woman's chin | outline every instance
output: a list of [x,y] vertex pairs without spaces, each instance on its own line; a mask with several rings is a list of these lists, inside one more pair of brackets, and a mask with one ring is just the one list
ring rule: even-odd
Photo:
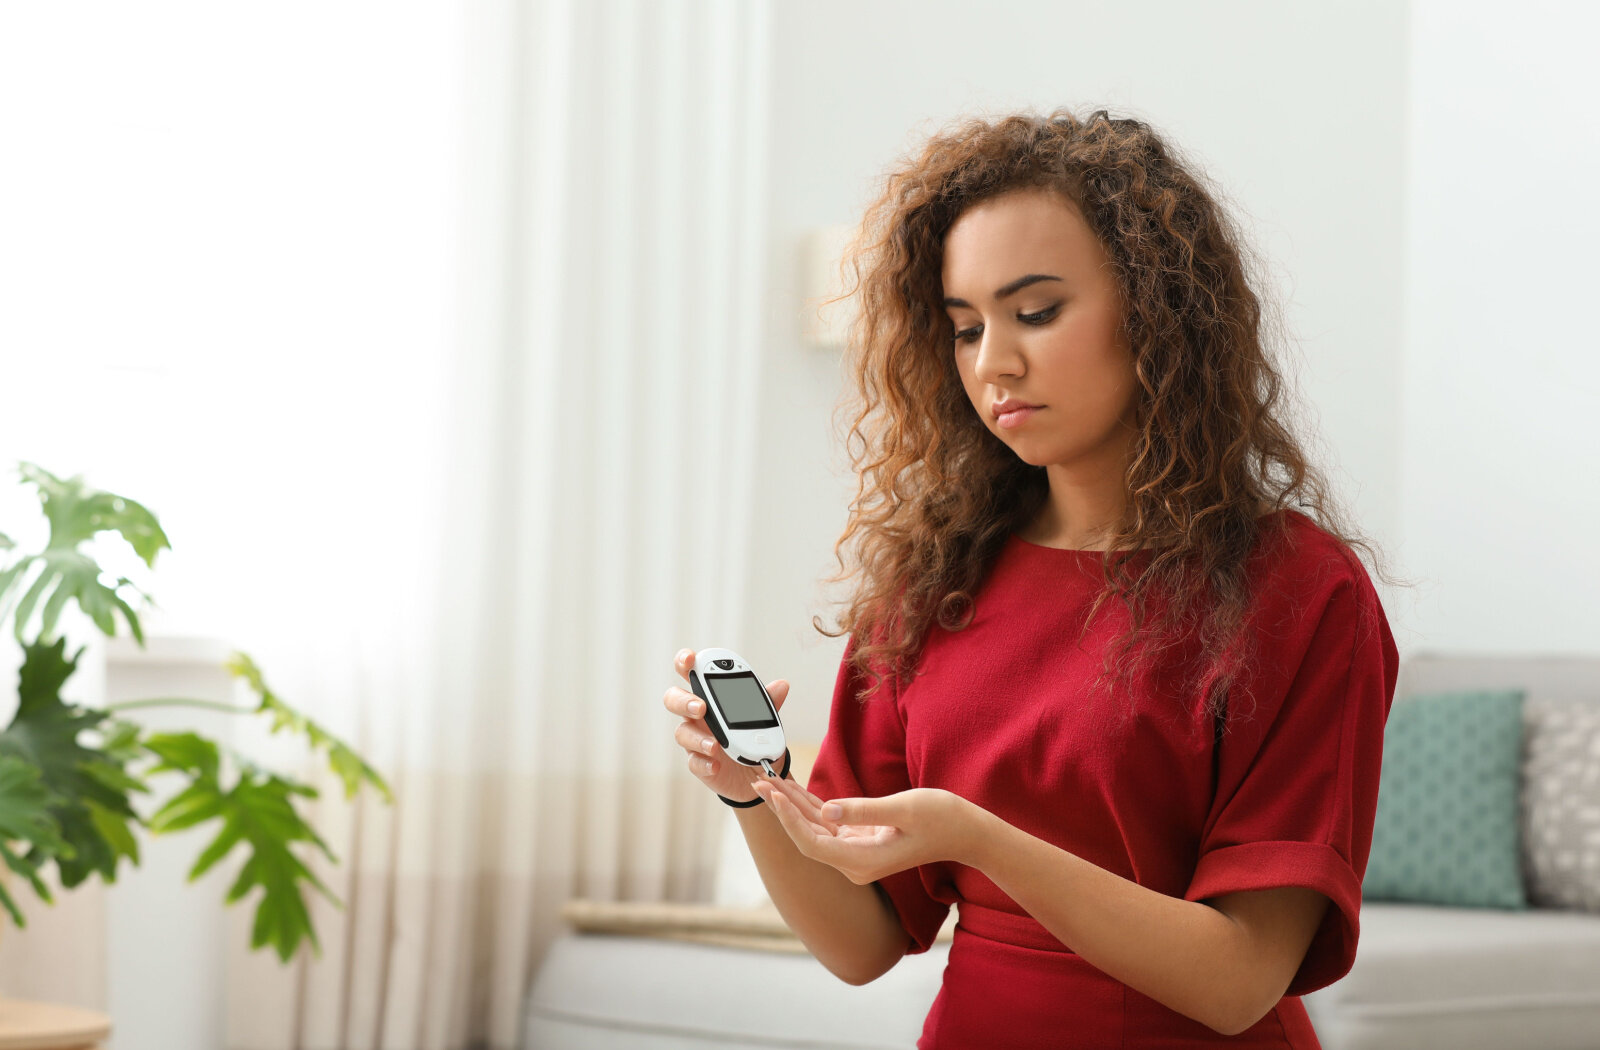
[[1045,453],[1037,442],[1024,440],[1022,441],[1006,441],[1007,445],[1019,459],[1030,466],[1043,467],[1058,460]]

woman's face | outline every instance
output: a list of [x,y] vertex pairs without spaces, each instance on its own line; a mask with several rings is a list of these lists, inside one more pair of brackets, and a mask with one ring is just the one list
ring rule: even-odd
[[[960,214],[947,233],[942,266],[944,305],[956,331],[952,350],[965,391],[984,425],[1031,465],[1060,465],[1088,478],[1122,477],[1126,454],[1134,438],[1138,385],[1125,335],[1122,297],[1101,244],[1068,198],[1046,189],[1022,189],[980,202]],[[1007,399],[1039,406],[1034,410],[997,418],[994,405]]]

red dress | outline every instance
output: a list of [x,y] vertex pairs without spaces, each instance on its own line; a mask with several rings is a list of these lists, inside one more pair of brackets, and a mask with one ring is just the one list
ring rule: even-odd
[[1187,1047],[1213,1044],[1305,1050],[1320,1047],[1299,997],[1347,974],[1356,954],[1361,887],[1371,842],[1386,722],[1398,671],[1398,654],[1377,594],[1358,559],[1305,515],[1287,509],[1290,543],[1262,542],[1250,562],[1251,579],[1262,581],[1247,621],[1258,640],[1258,656],[1229,690],[1233,715],[1219,743],[1200,700],[1179,685],[1182,659],[1165,660],[1134,693],[1132,719],[1117,720],[1103,689],[1086,699],[1106,644],[1120,637],[1129,620],[1120,599],[1107,598],[1080,646],[1076,640],[1099,585],[1102,553],[1043,547],[1012,537],[974,598],[974,619],[960,632],[931,627],[913,681],[897,691],[891,679],[864,705],[855,696],[869,683],[841,664],[827,730],[808,785],[820,798],[879,797],[915,787],[943,788],[966,798],[1018,828],[1141,885],[1193,902],[1240,890],[1295,886],[1317,889],[1333,901],[1285,995],[1258,1024],[1229,1038],[1110,977],[1072,952],[976,868],[950,862],[923,865],[880,879],[918,953],[928,950],[953,903],[959,916],[939,994],[926,1018],[918,1050]]

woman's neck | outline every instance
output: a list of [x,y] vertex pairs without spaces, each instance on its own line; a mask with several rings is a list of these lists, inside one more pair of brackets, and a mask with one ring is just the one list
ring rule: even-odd
[[[1053,508],[1048,503],[1032,521],[1017,531],[1016,535],[1027,542],[1041,546],[1072,550],[1111,551],[1110,542],[1111,525],[1104,527],[1096,532],[1076,533],[1072,530],[1058,527],[1054,521]],[[1271,509],[1267,503],[1260,502],[1255,515],[1258,519],[1266,515]],[[1151,545],[1158,546],[1176,541],[1176,536],[1169,535]],[[1126,546],[1115,549],[1132,549]]]

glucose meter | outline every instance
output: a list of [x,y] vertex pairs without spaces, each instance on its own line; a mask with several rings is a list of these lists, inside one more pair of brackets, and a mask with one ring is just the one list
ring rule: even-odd
[[783,758],[787,750],[781,720],[765,688],[746,661],[729,649],[707,648],[698,651],[689,673],[690,688],[706,703],[705,721],[719,744],[730,757],[745,765],[762,767],[770,777],[780,776],[770,763]]

